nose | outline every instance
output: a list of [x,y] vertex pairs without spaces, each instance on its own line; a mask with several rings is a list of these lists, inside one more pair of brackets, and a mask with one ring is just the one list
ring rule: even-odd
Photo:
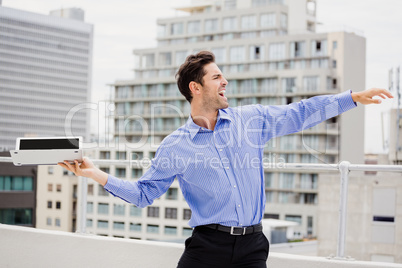
[[222,80],[222,85],[225,86],[229,85],[228,84],[228,82],[225,78],[224,76]]

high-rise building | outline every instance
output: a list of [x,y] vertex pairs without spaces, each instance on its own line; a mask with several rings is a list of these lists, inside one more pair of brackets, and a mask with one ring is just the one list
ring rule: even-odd
[[[30,166],[16,167],[11,163],[0,163],[0,224],[5,224],[18,225],[32,227],[36,227],[36,201],[37,195],[36,191],[37,185],[37,166]],[[9,156],[8,152],[0,152],[0,157]]]
[[[360,90],[365,89],[365,38],[354,33],[344,32],[319,33],[315,31],[316,25],[315,0],[233,0],[221,1],[193,1],[191,5],[177,9],[190,15],[157,20],[158,30],[157,47],[134,50],[135,62],[135,79],[115,82],[114,102],[115,106],[115,142],[122,145],[119,153],[116,148],[99,152],[100,158],[119,159],[124,154],[127,159],[150,158],[163,138],[185,123],[189,116],[190,106],[178,90],[174,76],[187,55],[203,50],[210,50],[215,54],[218,65],[229,82],[226,93],[231,106],[254,104],[273,105],[284,105],[317,95],[338,93],[349,89]],[[267,143],[264,158],[268,166],[265,170],[266,204],[265,217],[298,222],[300,226],[294,229],[301,236],[316,236],[319,173],[299,170],[280,170],[281,164],[290,162],[313,163],[336,163],[342,160],[347,160],[353,163],[363,163],[364,159],[364,110],[362,106],[300,133],[274,139]],[[165,241],[167,233],[171,239],[184,238],[183,234],[188,234],[183,223],[186,216],[184,200],[175,182],[169,192],[143,211],[139,220],[129,215],[128,209],[118,217],[111,209],[121,203],[114,198],[105,198],[93,191],[95,197],[88,197],[89,205],[92,209],[92,215],[88,213],[89,230],[94,233],[151,239],[159,237]],[[147,169],[137,167],[113,166],[107,171],[127,179],[135,179]],[[178,212],[172,221],[171,214],[172,210]],[[170,203],[169,196],[174,196],[177,201]],[[114,229],[114,222],[119,222],[118,231]],[[131,212],[139,214],[135,208]],[[94,189],[98,186],[89,184]],[[130,157],[135,152],[135,158]]]
[[14,147],[16,137],[27,136],[62,136],[69,135],[89,137],[89,111],[78,105],[90,101],[92,62],[93,25],[83,22],[84,11],[76,8],[57,11],[52,11],[50,16],[0,6],[0,149],[8,150]]

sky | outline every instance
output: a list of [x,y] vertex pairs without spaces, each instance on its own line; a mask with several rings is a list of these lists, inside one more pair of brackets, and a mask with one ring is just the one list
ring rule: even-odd
[[[187,0],[152,0],[148,1],[130,0],[34,0],[2,0],[2,6],[14,8],[46,15],[52,10],[63,8],[77,7],[85,10],[85,21],[94,25],[93,69],[92,80],[92,102],[98,102],[107,98],[110,88],[109,84],[113,83],[117,80],[125,80],[133,78],[134,57],[132,51],[136,49],[156,47],[156,19],[177,16],[184,14],[173,9],[176,7],[185,6],[191,1]],[[359,31],[366,39],[366,88],[378,87],[388,89],[388,69],[398,67],[402,61],[402,17],[399,13],[402,9],[402,0],[317,0],[317,18],[319,31],[346,29],[353,29]],[[397,105],[396,97],[392,100],[386,100],[380,105],[372,105],[366,106],[365,121],[365,153],[384,153],[383,142],[387,137],[389,123],[388,115],[389,109]],[[383,138],[382,124],[385,124],[385,137]],[[365,89],[352,89],[357,92]],[[396,96],[395,91],[391,92]]]

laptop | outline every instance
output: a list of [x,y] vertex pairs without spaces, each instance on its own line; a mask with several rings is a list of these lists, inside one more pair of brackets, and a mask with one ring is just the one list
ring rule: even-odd
[[65,161],[73,162],[75,159],[82,163],[82,137],[21,137],[16,139],[16,149],[9,151],[15,166],[28,165],[57,165],[57,163]]

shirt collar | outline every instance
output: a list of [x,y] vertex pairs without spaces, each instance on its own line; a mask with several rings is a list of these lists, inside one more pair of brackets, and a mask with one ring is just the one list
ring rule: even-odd
[[[190,114],[188,119],[186,123],[186,127],[190,134],[191,140],[193,139],[198,132],[203,129],[202,127],[194,123],[194,122]],[[217,124],[218,126],[218,123],[221,119],[224,120],[232,121],[232,118],[230,117],[225,109],[219,109],[218,111]]]

